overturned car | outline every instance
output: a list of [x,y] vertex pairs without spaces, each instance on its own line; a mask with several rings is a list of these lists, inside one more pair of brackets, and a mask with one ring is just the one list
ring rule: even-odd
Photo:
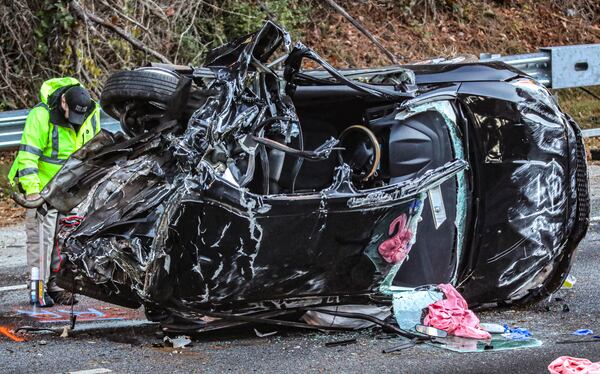
[[[519,71],[499,62],[460,64],[420,65],[338,71],[301,43],[291,48],[288,34],[270,21],[259,31],[211,51],[203,68],[156,66],[116,73],[107,80],[101,99],[104,110],[120,120],[125,134],[103,132],[74,155],[41,195],[62,213],[77,212],[60,221],[58,244],[61,252],[59,285],[88,296],[130,307],[144,306],[149,319],[161,322],[176,317],[192,321],[206,315],[224,318],[331,305],[389,303],[389,289],[410,290],[423,284],[454,283],[473,306],[531,302],[556,290],[569,272],[575,248],[587,230],[589,209],[585,155],[578,125],[561,111],[549,91]],[[275,70],[270,64],[282,50],[287,54],[281,70]],[[304,69],[306,59],[320,69]]]

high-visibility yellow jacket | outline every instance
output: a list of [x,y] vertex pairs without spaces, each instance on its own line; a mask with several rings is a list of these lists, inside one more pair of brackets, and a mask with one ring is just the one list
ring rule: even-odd
[[40,90],[41,103],[37,105],[28,114],[22,136],[18,154],[10,170],[8,177],[11,186],[16,187],[15,175],[18,179],[18,182],[27,195],[39,193],[62,167],[71,154],[80,148],[97,134],[100,130],[100,106],[94,103],[94,107],[77,132],[70,123],[62,124],[53,124],[50,118],[51,110],[60,103],[59,98],[51,97],[53,93],[62,88],[80,84],[77,79],[69,77],[49,79],[43,83]]

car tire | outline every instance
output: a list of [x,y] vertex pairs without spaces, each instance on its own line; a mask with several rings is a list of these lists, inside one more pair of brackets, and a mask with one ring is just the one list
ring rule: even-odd
[[[157,112],[165,111],[166,107],[176,92],[181,78],[177,73],[165,69],[157,68],[141,68],[136,70],[116,72],[108,78],[101,94],[100,102],[103,110],[112,117],[120,120],[124,112],[133,105],[144,106],[154,109]],[[127,125],[122,123],[125,131],[130,135],[137,131],[129,129]]]

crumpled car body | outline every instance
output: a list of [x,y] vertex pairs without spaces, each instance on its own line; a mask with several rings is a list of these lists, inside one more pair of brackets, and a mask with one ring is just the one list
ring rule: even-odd
[[[589,210],[585,156],[579,128],[558,106],[547,90],[517,70],[499,62],[443,65],[423,65],[338,71],[302,43],[292,48],[279,73],[266,65],[278,49],[290,46],[288,34],[270,21],[259,31],[210,52],[205,66],[181,73],[176,96],[153,124],[130,136],[103,132],[73,156],[41,195],[61,212],[78,211],[61,222],[58,241],[62,258],[58,284],[74,291],[131,308],[144,304],[149,318],[157,321],[173,314],[191,321],[212,312],[238,314],[312,306],[390,302],[385,289],[408,289],[427,284],[455,283],[472,306],[533,301],[559,288],[569,271],[575,248],[587,230]],[[188,117],[181,108],[195,92],[202,98]],[[313,71],[302,69],[303,59],[322,67]]]

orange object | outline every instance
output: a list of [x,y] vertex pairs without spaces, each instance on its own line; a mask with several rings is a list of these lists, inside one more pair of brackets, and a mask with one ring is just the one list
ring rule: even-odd
[[25,339],[16,335],[8,328],[4,326],[0,326],[0,334],[4,335],[11,339],[13,341],[18,342],[22,342],[26,341]]

